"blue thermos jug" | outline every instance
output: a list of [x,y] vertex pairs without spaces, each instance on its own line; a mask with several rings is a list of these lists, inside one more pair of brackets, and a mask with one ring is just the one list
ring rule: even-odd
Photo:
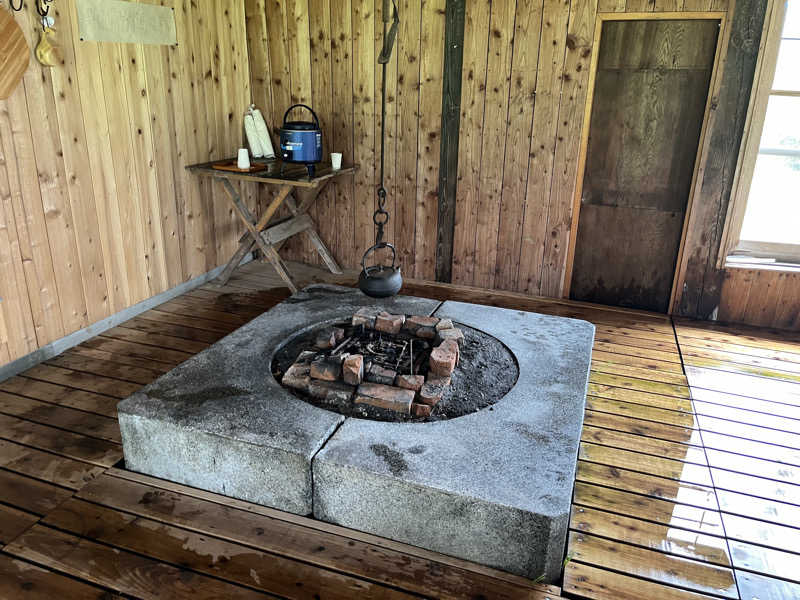
[[[317,115],[309,106],[302,104],[295,104],[286,111],[282,126],[279,131],[281,154],[282,161],[286,163],[298,163],[306,165],[310,177],[314,177],[314,165],[322,160],[322,134]],[[306,108],[314,118],[313,122],[305,121],[287,121],[290,112],[296,108]]]

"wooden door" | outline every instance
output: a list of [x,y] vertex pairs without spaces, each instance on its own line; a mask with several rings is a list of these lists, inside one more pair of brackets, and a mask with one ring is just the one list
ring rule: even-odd
[[571,287],[572,299],[666,312],[668,305],[699,142],[716,49],[719,26],[718,20],[650,20],[642,21],[604,21],[598,57]]

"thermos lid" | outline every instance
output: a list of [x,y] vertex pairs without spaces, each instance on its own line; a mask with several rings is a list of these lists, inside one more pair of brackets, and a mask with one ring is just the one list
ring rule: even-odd
[[317,125],[313,122],[301,121],[289,121],[291,122],[286,122],[282,125],[282,129],[286,130],[297,131],[303,131],[310,130],[314,131],[318,129]]

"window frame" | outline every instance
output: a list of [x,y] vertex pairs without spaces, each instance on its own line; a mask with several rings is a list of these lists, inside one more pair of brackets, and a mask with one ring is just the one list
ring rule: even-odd
[[788,0],[769,0],[762,33],[751,96],[730,199],[717,260],[717,268],[765,268],[794,271],[800,269],[800,245],[741,240],[740,236],[757,159],[761,149],[760,145],[768,102],[771,96],[800,97],[800,91],[772,90]]

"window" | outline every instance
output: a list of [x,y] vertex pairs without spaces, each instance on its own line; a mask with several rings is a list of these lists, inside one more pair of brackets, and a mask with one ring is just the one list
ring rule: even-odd
[[720,254],[720,266],[760,266],[768,268],[800,268],[800,0],[771,0],[768,7],[744,138]]

